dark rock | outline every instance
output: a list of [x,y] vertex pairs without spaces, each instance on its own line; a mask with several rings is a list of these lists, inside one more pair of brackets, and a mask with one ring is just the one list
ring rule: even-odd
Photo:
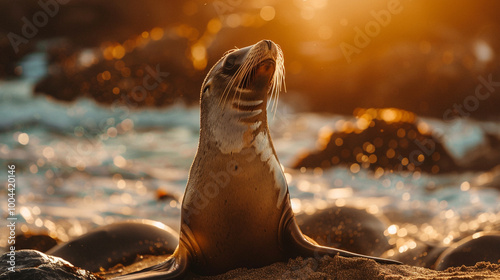
[[2,264],[2,271],[0,271],[0,280],[31,280],[35,279],[54,280],[97,280],[102,278],[82,269],[76,267],[61,258],[50,256],[35,250],[22,250],[18,251],[15,251],[15,268],[13,272],[6,269],[11,258],[7,253],[0,257],[0,261]]
[[450,267],[459,267],[463,265],[468,266],[473,266],[479,262],[490,262],[494,264],[500,263],[500,232],[479,232],[456,243],[451,245],[448,249],[441,254],[436,262],[436,270],[444,270]]
[[41,235],[34,235],[22,234],[16,236],[16,249],[31,249],[40,251],[45,252],[53,247],[57,245],[57,241],[49,236],[40,234]]
[[[57,38],[63,38],[78,46],[77,51],[81,49],[98,46],[105,42],[123,42],[133,36],[139,35],[143,32],[156,27],[169,27],[176,26],[181,22],[200,29],[205,27],[206,22],[216,14],[214,10],[202,9],[204,3],[198,3],[194,1],[166,2],[160,2],[153,0],[145,0],[140,2],[127,0],[112,0],[108,1],[88,0],[72,0],[60,5],[59,1],[40,1],[20,0],[18,1],[0,1],[0,49],[2,54],[0,58],[0,77],[18,75],[13,71],[17,61],[24,55],[34,50],[37,43],[43,40],[51,40]],[[26,24],[24,18],[29,22],[33,22],[33,15],[47,12],[39,3],[48,3],[55,3],[57,7],[49,5],[49,9],[54,12],[48,18],[46,24],[36,27],[36,31],[27,38],[23,33],[23,28]],[[14,48],[6,35],[15,34],[27,40]]]
[[435,265],[436,261],[442,252],[447,249],[447,247],[431,245],[420,241],[416,241],[417,246],[414,248],[410,248],[402,253],[396,253],[392,258],[403,263],[403,264],[428,268],[435,269]]
[[118,264],[127,265],[133,263],[139,255],[157,255],[172,254],[177,246],[178,242],[178,237],[177,233],[163,223],[146,220],[139,221],[123,222],[100,227],[69,242],[58,246],[48,251],[47,254],[63,258],[75,265],[90,271],[97,272],[102,268],[106,269],[114,266]]
[[[202,76],[201,72],[195,70],[192,64],[184,54],[188,46],[188,41],[173,34],[165,34],[160,40],[144,40],[146,45],[137,45],[135,41],[129,41],[130,46],[117,44],[111,44],[103,50],[89,50],[83,51],[69,44],[65,46],[59,46],[50,51],[51,65],[49,69],[49,76],[38,83],[35,89],[35,93],[43,93],[61,100],[70,101],[83,96],[90,97],[100,103],[136,108],[144,106],[155,107],[167,106],[181,100],[188,104],[198,103]],[[82,65],[81,58],[86,56],[90,62],[86,62]],[[130,48],[130,53],[116,54],[116,52],[125,52],[125,48]],[[200,83],[193,83],[192,80],[200,80]],[[88,67],[85,63],[89,63]]]
[[358,109],[355,114],[356,122],[349,122],[337,123],[338,131],[333,132],[321,139],[325,144],[323,149],[300,156],[292,166],[292,168],[313,168],[317,167],[328,168],[337,165],[357,166],[354,170],[361,168],[376,170],[380,168],[387,170],[402,171],[419,171],[431,173],[452,172],[459,169],[439,139],[432,135],[428,125],[417,122],[413,113],[397,109],[391,108],[389,109]]
[[319,211],[311,215],[300,215],[296,217],[301,231],[321,245],[332,247],[349,251],[366,255],[379,256],[391,247],[388,242],[388,238],[384,235],[384,231],[387,229],[388,225],[376,216],[368,213],[364,210],[348,207],[333,207]]

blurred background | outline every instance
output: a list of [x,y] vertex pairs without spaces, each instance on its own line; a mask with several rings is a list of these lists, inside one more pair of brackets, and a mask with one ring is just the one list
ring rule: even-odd
[[[473,2],[388,0],[380,1],[331,1],[325,0],[263,1],[184,1],[175,3],[154,1],[68,1],[65,5],[54,0],[50,1],[1,1],[2,16],[0,20],[1,76],[7,79],[32,75],[32,66],[19,66],[20,61],[37,52],[44,52],[47,69],[35,90],[62,100],[73,100],[84,95],[108,104],[132,92],[134,81],[140,80],[142,65],[159,66],[161,70],[170,74],[167,83],[136,102],[142,106],[164,106],[180,100],[189,104],[197,103],[199,94],[199,86],[208,69],[227,49],[249,45],[264,38],[272,39],[284,48],[289,93],[283,98],[299,98],[300,109],[346,114],[351,114],[356,107],[396,107],[439,118],[456,103],[462,104],[481,82],[477,77],[498,81],[499,20],[497,14],[498,2],[485,0]],[[493,94],[469,116],[484,119],[498,115],[499,94]]]
[[[201,83],[211,66],[229,49],[251,45],[263,39],[270,39],[280,45],[284,53],[287,91],[281,93],[279,109],[270,120],[271,133],[289,184],[294,210],[297,214],[311,214],[330,205],[368,207],[370,214],[386,214],[393,227],[384,232],[390,245],[389,258],[414,248],[422,242],[447,246],[477,231],[500,229],[500,55],[500,2],[492,0],[467,1],[397,0],[300,0],[282,1],[260,0],[174,1],[84,0],[1,0],[0,8],[0,164],[16,164],[19,235],[42,234],[60,243],[86,232],[91,228],[120,220],[143,217],[161,221],[178,230],[181,199],[198,140],[199,118],[198,103]],[[7,217],[6,188],[2,188],[2,216]],[[0,246],[6,246],[6,234],[1,234]]]

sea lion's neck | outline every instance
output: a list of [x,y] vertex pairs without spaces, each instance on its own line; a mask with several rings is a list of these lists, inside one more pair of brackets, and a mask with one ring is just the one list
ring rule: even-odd
[[267,100],[263,99],[245,99],[242,98],[229,101],[220,108],[209,110],[206,116],[202,117],[200,141],[200,145],[208,147],[216,147],[223,154],[232,154],[241,152],[244,148],[259,147],[255,143],[258,139],[258,135],[269,135],[266,113]]
[[278,191],[278,198],[276,202],[276,207],[281,207],[287,192],[287,184],[279,161],[274,148],[268,127],[267,121],[266,100],[242,100],[230,102],[225,107],[218,110],[214,110],[203,113],[201,124],[199,149],[195,161],[192,172],[196,172],[199,163],[204,162],[199,166],[208,166],[212,165],[220,166],[220,159],[207,156],[207,154],[213,155],[214,154],[226,160],[242,163],[249,163],[255,166],[252,169],[257,170],[261,165],[263,174],[271,173],[274,182],[269,184]]

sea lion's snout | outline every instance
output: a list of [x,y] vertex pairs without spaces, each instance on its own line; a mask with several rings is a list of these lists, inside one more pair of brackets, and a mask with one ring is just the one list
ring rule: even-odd
[[246,89],[249,88],[253,90],[260,91],[265,90],[267,93],[267,89],[272,85],[277,67],[277,61],[279,58],[279,47],[273,42],[269,40],[262,40],[254,45],[249,49],[245,60],[249,63],[243,63],[243,65],[247,67],[247,71],[243,70],[245,74],[242,79],[243,80],[242,87]]
[[254,45],[264,45],[269,50],[273,50],[273,48],[276,48],[274,42],[270,40],[262,40],[256,44]]
[[271,50],[273,45],[273,42],[269,40],[263,40],[268,46],[269,50]]

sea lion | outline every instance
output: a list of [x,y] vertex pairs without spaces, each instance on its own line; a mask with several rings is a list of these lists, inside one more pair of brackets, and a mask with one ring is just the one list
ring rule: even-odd
[[182,278],[188,270],[204,275],[216,275],[238,267],[256,268],[299,256],[310,257],[325,255],[335,255],[370,258],[382,263],[399,263],[395,261],[370,257],[318,245],[311,239],[302,234],[295,219],[291,206],[287,184],[270,137],[267,121],[268,96],[277,100],[279,92],[284,85],[284,60],[282,50],[273,41],[263,40],[251,46],[227,52],[210,70],[202,85],[200,105],[201,109],[199,146],[190,173],[182,204],[180,240],[176,251],[163,263],[135,273],[119,277],[116,279],[173,279]]

